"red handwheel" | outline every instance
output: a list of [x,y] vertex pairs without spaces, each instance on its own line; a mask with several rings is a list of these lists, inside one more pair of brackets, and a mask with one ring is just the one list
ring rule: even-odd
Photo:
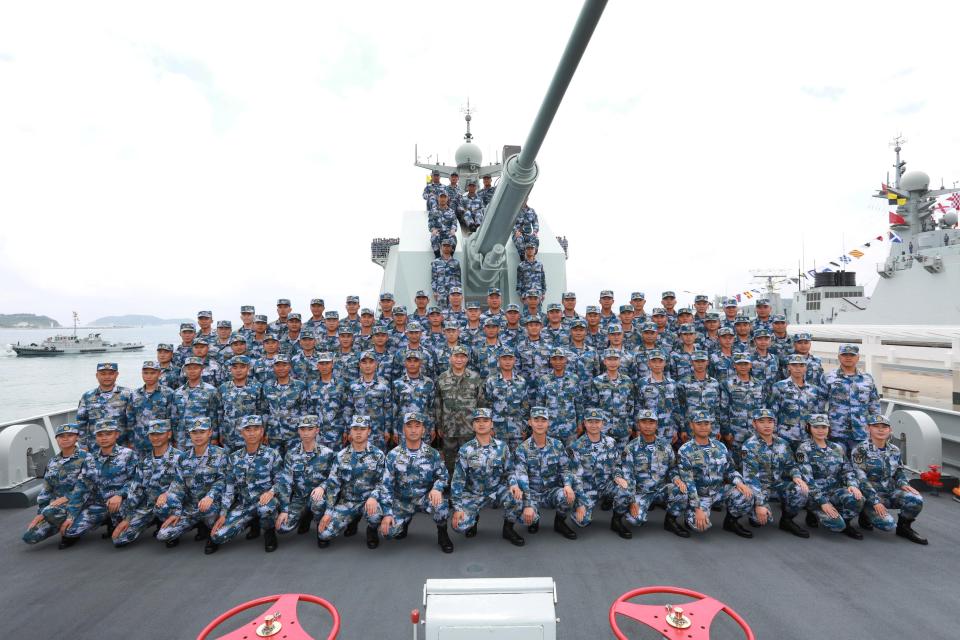
[[[691,590],[668,586],[650,586],[629,591],[623,594],[614,601],[609,610],[609,623],[617,640],[628,640],[620,629],[616,619],[617,613],[642,623],[658,632],[664,637],[670,640],[709,640],[709,629],[717,613],[722,611],[735,621],[743,631],[747,640],[755,640],[754,634],[743,618],[725,604],[703,594]],[[670,605],[648,605],[632,603],[627,601],[638,596],[650,594],[669,594],[685,596],[698,599],[681,607]]]
[[333,640],[338,636],[340,625],[340,616],[335,607],[327,600],[308,594],[281,594],[256,599],[239,605],[220,615],[204,628],[198,636],[196,640],[206,640],[211,632],[224,622],[249,609],[268,603],[274,603],[267,612],[240,628],[223,636],[219,636],[217,640],[238,640],[264,638],[282,638],[286,640],[314,640],[312,636],[308,635],[300,626],[296,611],[298,602],[303,601],[318,605],[326,609],[331,615],[333,624],[327,640]]

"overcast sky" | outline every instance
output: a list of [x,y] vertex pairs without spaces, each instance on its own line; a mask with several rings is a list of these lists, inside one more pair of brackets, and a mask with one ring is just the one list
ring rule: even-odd
[[[35,312],[66,322],[75,308],[85,320],[118,312],[180,317],[211,307],[216,317],[237,317],[239,304],[251,303],[271,312],[277,296],[291,297],[299,311],[316,295],[338,308],[349,293],[373,305],[383,271],[370,261],[370,238],[398,234],[400,212],[420,208],[424,172],[412,166],[414,145],[449,162],[464,133],[460,108],[468,97],[476,109],[473,131],[488,161],[503,144],[522,144],[580,7],[579,1],[542,2],[351,3],[153,3],[2,3],[0,19],[0,313]],[[960,89],[956,77],[958,4],[940,2],[806,3],[730,2],[652,3],[614,0],[604,15],[538,158],[542,175],[529,201],[556,232],[569,238],[568,283],[584,305],[606,287],[625,299],[631,290],[729,293],[752,287],[750,268],[795,270],[802,251],[812,269],[886,230],[887,204],[871,197],[894,160],[887,142],[902,131],[908,168],[926,170],[936,185],[960,179]],[[863,282],[872,285],[886,246],[855,262]]]

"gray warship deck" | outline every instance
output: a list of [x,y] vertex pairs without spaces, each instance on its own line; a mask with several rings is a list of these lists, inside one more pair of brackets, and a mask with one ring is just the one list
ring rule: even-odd
[[[751,624],[758,638],[957,638],[955,581],[960,572],[960,505],[945,495],[929,498],[916,528],[931,540],[926,548],[886,533],[870,532],[862,543],[817,529],[809,540],[801,540],[770,526],[756,531],[755,540],[743,540],[720,529],[721,514],[713,513],[714,529],[685,541],[662,530],[663,510],[655,510],[645,528],[634,528],[634,540],[621,540],[608,530],[609,514],[605,513],[575,541],[566,541],[552,531],[552,513],[547,512],[540,533],[531,536],[521,527],[528,545],[516,549],[500,538],[500,514],[484,509],[478,537],[469,541],[454,533],[455,554],[445,556],[436,546],[435,530],[427,516],[417,516],[405,541],[385,541],[373,552],[365,547],[362,527],[357,537],[337,539],[327,550],[318,550],[312,535],[283,535],[277,552],[265,555],[261,541],[234,540],[209,557],[189,532],[176,549],[167,549],[148,535],[126,549],[116,550],[96,532],[69,550],[58,552],[56,537],[31,548],[18,540],[34,509],[0,511],[4,576],[0,612],[8,627],[24,638],[194,638],[211,619],[241,602],[275,593],[308,592],[332,600],[342,616],[341,638],[410,638],[409,612],[420,605],[426,578],[552,576],[557,582],[561,639],[612,638],[607,621],[608,606],[621,592],[647,585],[676,585],[706,593],[730,605]],[[300,607],[301,620],[315,638],[323,638],[330,627],[324,612],[305,604]],[[743,638],[722,615],[714,626],[714,638]],[[638,603],[676,603],[683,598],[638,599]],[[629,637],[653,639],[657,635],[644,628]],[[241,614],[235,624],[247,623],[256,611]]]

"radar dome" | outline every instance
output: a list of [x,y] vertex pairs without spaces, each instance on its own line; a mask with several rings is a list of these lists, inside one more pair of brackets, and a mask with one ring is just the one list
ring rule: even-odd
[[957,224],[958,219],[958,215],[956,211],[952,211],[954,212],[949,212],[943,215],[942,222],[948,226],[953,226]]
[[930,181],[929,177],[926,173],[919,171],[912,171],[904,174],[900,180],[900,188],[909,191],[924,191],[928,189]]
[[470,164],[478,165],[482,164],[482,153],[480,148],[475,144],[467,142],[458,147],[455,153],[455,162],[459,166]]

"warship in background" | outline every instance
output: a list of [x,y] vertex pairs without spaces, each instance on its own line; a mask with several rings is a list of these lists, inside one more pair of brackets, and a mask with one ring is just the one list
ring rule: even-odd
[[16,344],[11,347],[18,357],[52,357],[66,355],[82,355],[119,352],[138,351],[144,348],[143,343],[115,343],[104,340],[99,333],[91,333],[81,339],[77,334],[78,320],[78,314],[74,311],[73,316],[73,335],[57,335],[47,338],[40,343],[33,343],[26,345]]

